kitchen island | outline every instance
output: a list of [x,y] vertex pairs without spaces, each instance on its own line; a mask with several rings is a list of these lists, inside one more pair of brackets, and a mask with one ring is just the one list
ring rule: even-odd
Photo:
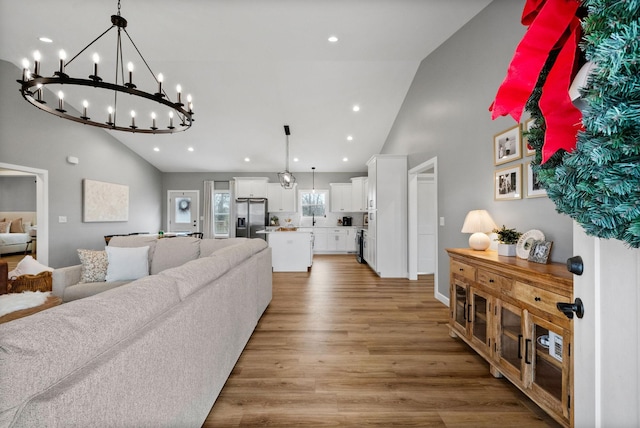
[[268,244],[272,249],[272,266],[274,272],[305,272],[312,266],[313,254],[313,233],[309,228],[303,229],[292,228],[288,229],[263,230],[256,233],[266,235]]

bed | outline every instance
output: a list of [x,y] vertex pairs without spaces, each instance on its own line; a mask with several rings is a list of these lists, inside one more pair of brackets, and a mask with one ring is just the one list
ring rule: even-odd
[[[37,228],[35,227],[36,212],[0,212],[0,220],[4,219],[8,222],[14,223],[13,232],[5,233],[0,233],[0,255],[14,253],[24,253],[27,248],[27,243],[31,242],[33,237],[35,237]],[[21,228],[17,226],[21,223]],[[29,249],[34,250],[31,246]]]

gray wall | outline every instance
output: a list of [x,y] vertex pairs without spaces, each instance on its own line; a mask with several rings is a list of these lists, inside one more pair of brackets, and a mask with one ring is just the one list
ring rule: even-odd
[[[162,174],[158,170],[111,136],[109,132],[58,118],[35,108],[21,98],[16,81],[21,75],[21,70],[6,61],[0,61],[0,162],[46,170],[49,174],[49,263],[53,268],[79,263],[76,248],[104,248],[104,235],[110,234],[146,231],[156,231],[160,228],[162,196]],[[82,182],[84,178],[129,185],[129,222],[103,223],[82,223]],[[77,166],[65,162],[69,155],[78,157],[80,162]],[[68,223],[58,223],[58,216],[67,216]]]
[[18,177],[14,176],[0,176],[0,211],[36,211],[36,178],[33,176],[22,176]]
[[500,118],[492,121],[488,109],[505,74],[513,53],[525,30],[520,21],[523,5],[523,1],[495,0],[436,51],[422,61],[381,153],[408,154],[410,169],[433,157],[438,157],[438,217],[445,217],[445,226],[439,228],[438,252],[439,262],[439,291],[448,297],[448,258],[445,247],[468,247],[468,235],[460,232],[466,213],[474,209],[487,209],[499,226],[503,225],[524,232],[531,229],[541,229],[548,240],[554,241],[551,256],[553,260],[564,262],[572,253],[572,223],[569,217],[556,213],[554,204],[547,198],[527,199],[512,201],[494,201],[493,176],[495,170],[520,163],[524,166],[532,158],[526,158],[498,167],[494,166],[492,141],[495,134],[516,124],[511,118]]

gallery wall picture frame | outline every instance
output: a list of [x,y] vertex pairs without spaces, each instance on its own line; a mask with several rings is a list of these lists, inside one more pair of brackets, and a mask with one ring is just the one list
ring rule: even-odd
[[515,200],[522,199],[522,164],[518,164],[510,167],[494,171],[494,190],[495,200],[499,201],[510,200]]
[[523,150],[526,156],[533,156],[536,150],[529,146],[528,139],[525,133],[530,131],[534,125],[535,121],[532,117],[523,123],[522,128],[523,136],[522,134],[523,146]]
[[528,259],[528,261],[544,264],[548,263],[549,256],[550,254],[553,241],[534,241],[531,247]]
[[527,175],[527,181],[526,179],[527,186],[526,197],[531,198],[546,197],[547,195],[546,189],[543,187],[538,178],[538,175],[533,169],[531,162],[526,163]]
[[499,165],[513,161],[522,158],[522,153],[521,128],[519,124],[494,135],[494,164]]
[[104,182],[87,179],[83,179],[83,222],[128,222],[129,200],[129,186],[125,185]]

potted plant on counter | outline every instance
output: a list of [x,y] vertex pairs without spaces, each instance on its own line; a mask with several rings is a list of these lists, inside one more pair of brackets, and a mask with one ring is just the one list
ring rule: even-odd
[[498,254],[505,256],[516,256],[516,245],[522,233],[513,228],[512,229],[508,229],[503,225],[502,229],[495,229],[492,231],[498,235],[497,241],[499,242],[498,247]]

